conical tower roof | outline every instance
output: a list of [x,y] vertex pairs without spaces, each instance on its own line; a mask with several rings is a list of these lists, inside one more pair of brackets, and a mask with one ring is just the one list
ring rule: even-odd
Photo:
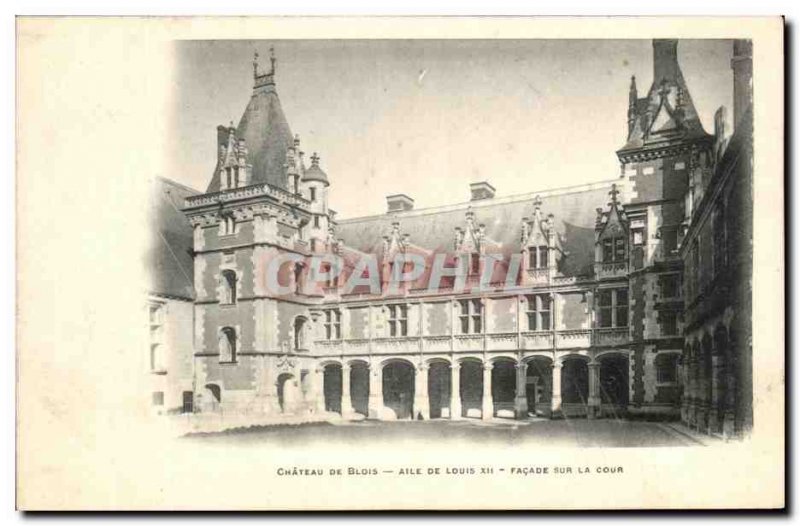
[[[236,128],[236,137],[244,139],[247,150],[246,162],[252,166],[252,174],[249,184],[267,183],[284,189],[288,188],[285,165],[287,150],[293,145],[293,135],[281,106],[275,84],[275,68],[276,62],[274,56],[270,57],[270,71],[263,75],[258,72],[257,53],[254,65],[254,86],[252,96]],[[219,172],[216,168],[207,192],[214,192],[220,189]]]

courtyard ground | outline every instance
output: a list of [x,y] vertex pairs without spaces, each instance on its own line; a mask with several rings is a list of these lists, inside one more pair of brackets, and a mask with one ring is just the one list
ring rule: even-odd
[[491,443],[520,444],[555,447],[672,447],[709,445],[713,439],[697,434],[676,423],[616,420],[608,419],[591,420],[581,419],[548,420],[544,419],[520,421],[495,419],[487,422],[479,420],[443,420],[386,422],[376,421],[311,423],[307,424],[275,426],[251,426],[213,433],[194,433],[186,436],[186,440],[246,444],[273,443],[278,444],[290,442],[294,445],[320,443],[337,443],[353,445],[374,443],[378,441],[464,441],[487,444]]

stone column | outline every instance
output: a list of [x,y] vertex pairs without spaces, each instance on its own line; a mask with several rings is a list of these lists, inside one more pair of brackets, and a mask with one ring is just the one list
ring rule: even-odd
[[494,411],[492,395],[492,369],[493,367],[491,363],[485,363],[483,367],[483,384],[482,407],[482,420],[488,420],[494,417]]
[[451,388],[450,395],[451,399],[450,406],[450,418],[453,420],[461,419],[462,408],[460,390],[460,364],[454,360],[451,366]]
[[352,416],[353,410],[351,398],[350,377],[350,366],[347,364],[343,364],[341,369],[342,373],[341,411],[341,416],[346,418]]
[[517,374],[516,379],[515,413],[515,417],[518,419],[526,419],[528,416],[528,404],[526,387],[527,377],[527,363],[522,361],[515,366]]
[[415,387],[413,420],[420,417],[424,420],[430,420],[430,405],[428,389],[428,364],[419,364],[415,369]]
[[601,412],[600,385],[600,380],[599,376],[600,370],[600,364],[596,362],[588,363],[588,378],[589,382],[588,405],[588,411],[587,416],[590,420],[599,417]]
[[552,364],[551,399],[551,417],[560,417],[562,410],[561,383],[561,369],[563,364],[557,360]]
[[374,363],[370,364],[369,377],[369,395],[368,410],[369,418],[374,419],[379,419],[381,415],[381,410],[383,406],[382,381],[382,371],[379,365]]

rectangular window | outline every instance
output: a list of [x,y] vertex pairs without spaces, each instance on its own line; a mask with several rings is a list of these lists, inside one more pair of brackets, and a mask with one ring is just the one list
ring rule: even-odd
[[634,230],[633,233],[633,243],[635,246],[639,246],[643,245],[644,241],[644,234],[642,230]]
[[326,338],[328,340],[337,340],[341,339],[341,310],[336,309],[325,310],[325,320],[324,322]]
[[316,228],[320,228],[320,216],[315,215],[314,218],[314,227]]
[[627,289],[617,289],[615,296],[615,314],[614,327],[628,327],[628,293]]
[[661,299],[664,300],[672,299],[680,297],[680,282],[678,274],[668,274],[660,277]]
[[660,331],[662,336],[675,336],[678,334],[677,327],[677,311],[662,311],[659,315],[659,319]]
[[539,251],[538,258],[538,263],[537,268],[544,269],[548,267],[548,248],[549,247],[545,246],[538,247]]
[[550,295],[533,295],[527,297],[528,313],[527,311],[528,325],[528,330],[533,331],[545,331],[551,329],[551,300]]
[[614,289],[612,290],[602,290],[598,292],[597,299],[597,324],[599,328],[624,327],[628,326],[628,293],[627,289]]
[[316,200],[316,189],[315,187],[311,187],[310,190],[310,200],[311,202],[315,202]]
[[625,239],[621,238],[615,238],[614,241],[615,252],[614,253],[615,257],[615,261],[625,261]]
[[469,300],[459,300],[460,310],[460,315],[459,315],[462,334],[476,334],[482,332],[482,317],[483,315],[481,301],[478,299],[473,299]]
[[678,231],[676,227],[664,227],[661,231],[662,252],[664,257],[672,255],[677,251],[677,243]]
[[603,262],[609,262],[613,261],[613,239],[609,238],[603,239],[602,250],[602,258]]
[[389,321],[389,333],[391,337],[400,337],[408,335],[408,306],[404,304],[397,305],[388,305]]
[[608,327],[612,327],[613,323],[613,306],[612,291],[608,290],[598,292],[598,326],[602,328]]
[[528,266],[532,269],[537,267],[537,247],[529,247],[528,250]]

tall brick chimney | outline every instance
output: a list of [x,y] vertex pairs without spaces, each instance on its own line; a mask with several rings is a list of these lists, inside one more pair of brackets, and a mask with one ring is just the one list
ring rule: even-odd
[[738,123],[739,119],[745,114],[752,103],[752,40],[735,40],[733,43],[733,57],[731,61],[731,66],[733,70],[733,82],[734,86],[733,101],[733,113],[734,127]]
[[494,198],[496,190],[492,185],[485,181],[481,182],[470,184],[471,201]]
[[677,48],[678,42],[676,39],[653,39],[654,63],[654,83],[657,87],[664,79],[672,81],[677,78],[678,70]]
[[387,202],[387,213],[413,210],[414,205],[414,199],[404,194],[395,194],[386,196]]

